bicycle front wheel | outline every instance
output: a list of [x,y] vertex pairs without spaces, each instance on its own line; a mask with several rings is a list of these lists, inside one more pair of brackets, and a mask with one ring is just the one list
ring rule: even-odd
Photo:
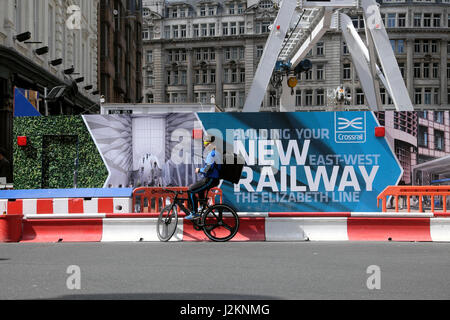
[[162,209],[157,222],[157,234],[159,239],[164,242],[168,241],[174,234],[177,228],[178,217],[177,210],[176,206],[169,205]]
[[210,207],[202,216],[202,220],[203,230],[209,239],[219,242],[224,242],[229,240],[233,238],[236,234],[239,228],[239,218],[235,210],[231,207],[227,205],[223,204],[217,204]]

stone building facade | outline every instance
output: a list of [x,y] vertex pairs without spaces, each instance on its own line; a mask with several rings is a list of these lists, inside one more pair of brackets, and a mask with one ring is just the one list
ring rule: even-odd
[[[215,103],[227,110],[241,110],[249,90],[271,25],[278,11],[271,1],[219,0],[211,1],[189,0],[144,1],[144,51],[143,72],[144,82],[143,91],[146,101],[155,103],[194,102],[210,102],[213,95]],[[431,109],[450,108],[450,0],[380,0],[382,17],[412,101],[415,107],[421,109]],[[349,105],[366,110],[366,101],[348,50],[341,32],[331,30],[320,40],[307,56],[313,63],[313,67],[307,74],[303,74],[294,92],[295,110],[329,110],[327,92],[342,84],[350,89],[352,99]],[[279,111],[279,91],[269,85],[262,110]],[[364,22],[361,11],[355,10],[349,13],[356,28],[364,39]],[[380,94],[383,105],[388,109],[395,108],[385,89],[381,87]]]

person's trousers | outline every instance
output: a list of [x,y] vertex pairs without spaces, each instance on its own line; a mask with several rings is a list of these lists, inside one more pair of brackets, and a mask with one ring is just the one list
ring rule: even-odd
[[206,177],[196,182],[189,187],[188,192],[189,202],[191,206],[191,210],[192,210],[197,213],[198,207],[198,200],[197,195],[200,196],[205,196],[205,191],[214,187],[218,185],[220,180],[218,179]]

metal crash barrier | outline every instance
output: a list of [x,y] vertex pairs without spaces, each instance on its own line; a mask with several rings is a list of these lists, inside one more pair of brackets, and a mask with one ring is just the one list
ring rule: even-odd
[[[436,209],[442,209],[442,212],[447,213],[447,197],[450,196],[450,186],[389,186],[378,195],[377,200],[377,206],[379,207],[380,199],[382,202],[382,211],[387,212],[387,198],[394,197],[395,212],[399,212],[399,201],[406,202],[406,206],[407,212],[410,212],[411,206],[418,207],[419,212],[424,212],[424,207],[430,208],[431,212],[435,212]],[[405,205],[403,205],[404,210]]]
[[[164,188],[158,187],[139,187],[133,190],[132,198],[133,212],[136,213],[158,213],[167,205],[171,202],[174,197],[173,193],[164,190],[182,191],[186,192],[186,195],[180,196],[187,199],[187,194],[188,187],[168,187]],[[222,190],[216,187],[210,189],[207,196],[209,205],[212,205],[218,203],[222,203]],[[188,207],[187,201],[185,201],[184,206]]]

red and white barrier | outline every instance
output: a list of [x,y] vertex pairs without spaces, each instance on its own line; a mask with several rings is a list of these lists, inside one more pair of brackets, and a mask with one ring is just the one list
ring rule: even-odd
[[9,214],[21,214],[26,217],[34,215],[47,214],[84,214],[107,213],[123,213],[132,212],[132,202],[131,198],[55,198],[41,199],[18,199],[13,201],[4,199],[0,200],[0,213],[6,212]]
[[[396,217],[383,214],[376,216],[370,213],[353,213],[349,216],[345,213],[328,217],[321,213],[315,216],[310,213],[298,213],[280,217],[276,215],[259,213],[240,213],[240,229],[232,241],[392,241],[450,241],[450,217],[434,217],[434,214],[416,214],[409,216]],[[156,234],[157,214],[130,214],[42,214],[30,215],[24,218],[22,240],[26,242],[91,241],[105,242],[122,241],[159,241]],[[179,218],[177,230],[171,241],[205,241],[209,240],[203,232],[194,229],[192,222]]]

